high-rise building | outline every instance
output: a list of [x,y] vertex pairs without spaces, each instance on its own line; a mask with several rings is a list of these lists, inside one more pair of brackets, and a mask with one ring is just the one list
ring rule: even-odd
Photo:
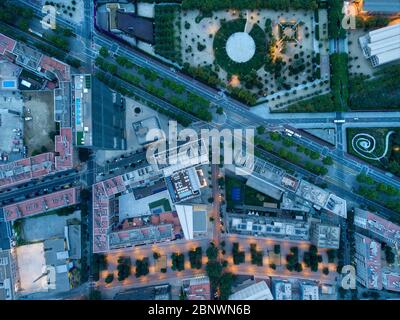
[[358,233],[355,233],[356,255],[355,253],[356,267],[356,273],[357,281],[367,288],[380,290],[382,289],[381,258],[381,244],[369,238]]
[[329,248],[338,249],[340,242],[340,227],[328,224],[316,222],[311,223],[311,242],[315,245],[320,248]]

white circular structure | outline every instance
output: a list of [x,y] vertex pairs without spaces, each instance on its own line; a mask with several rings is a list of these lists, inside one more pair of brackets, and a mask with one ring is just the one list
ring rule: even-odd
[[252,37],[248,33],[244,32],[236,32],[231,35],[228,39],[226,43],[226,51],[230,59],[238,63],[243,63],[248,61],[254,56],[256,48],[255,43]]

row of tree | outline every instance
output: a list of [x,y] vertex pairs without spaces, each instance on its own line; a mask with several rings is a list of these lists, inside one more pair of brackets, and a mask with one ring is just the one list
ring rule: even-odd
[[298,10],[302,9],[307,10],[315,10],[318,6],[317,0],[205,0],[201,1],[195,0],[182,0],[182,10],[189,10],[198,9],[204,13],[209,13],[213,11],[221,10],[226,9],[251,9],[256,10],[265,8],[277,11],[280,10],[285,11],[289,11],[289,9]]
[[219,254],[219,250],[214,243],[211,243],[206,252],[208,260],[206,267],[206,271],[208,276],[210,280],[211,287],[213,292],[219,292],[219,298],[226,301],[231,293],[231,289],[234,278],[233,274],[228,272],[224,272],[224,267],[221,263],[218,258]]
[[122,95],[130,97],[136,100],[145,104],[158,112],[163,114],[172,119],[174,119],[183,126],[185,127],[189,126],[192,122],[186,115],[176,113],[161,107],[157,104],[147,100],[142,97],[137,95],[134,91],[130,90],[123,86],[119,85],[115,79],[111,79],[103,72],[96,72],[95,77],[104,83],[112,89],[122,94]]
[[[154,29],[155,39],[155,44],[154,48],[156,53],[165,57],[172,61],[180,63],[181,61],[181,52],[180,35],[175,30],[175,21],[180,19],[179,15],[180,9],[180,5],[155,5],[155,25]],[[180,28],[180,23],[178,23],[178,24]]]
[[331,91],[333,98],[333,102],[335,106],[336,111],[346,111],[348,103],[349,96],[349,92],[348,65],[348,53],[335,53],[330,56],[331,78]]
[[[144,82],[141,78],[130,73],[130,72],[119,70],[118,66],[105,60],[106,59],[99,57],[96,58],[96,65],[104,71],[108,72],[117,77],[133,85],[141,88],[159,98],[167,101],[176,107],[199,118],[204,121],[210,122],[212,119],[212,115],[209,109],[209,102],[203,98],[190,92],[186,92],[186,97],[182,94],[177,95],[173,94],[166,94],[165,90],[152,81],[158,80],[157,74],[151,71],[145,71],[148,69],[142,68],[138,68],[138,73],[143,75],[145,79],[153,82]],[[175,92],[179,90],[176,86]],[[172,86],[171,81],[168,86]],[[161,86],[166,83],[162,82]]]

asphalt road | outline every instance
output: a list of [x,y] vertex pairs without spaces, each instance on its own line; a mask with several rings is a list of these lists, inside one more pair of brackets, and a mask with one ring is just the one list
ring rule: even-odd
[[[139,66],[153,70],[162,76],[175,81],[183,85],[189,90],[223,108],[228,117],[228,124],[242,128],[254,127],[259,125],[266,126],[272,126],[295,123],[326,123],[336,118],[336,113],[322,114],[306,114],[301,117],[293,114],[288,114],[270,115],[265,119],[259,115],[254,113],[245,105],[229,97],[219,94],[217,90],[211,88],[200,82],[161,63],[155,59],[148,56],[136,50],[127,47],[122,44],[117,44],[115,40],[97,32],[94,28],[92,17],[89,22],[92,24],[88,30],[86,22],[86,27],[82,27],[74,25],[58,16],[57,21],[63,24],[73,28],[78,35],[87,39],[91,36],[95,44],[105,47],[114,54],[127,56],[134,63]],[[363,121],[377,124],[388,121],[395,123],[400,123],[400,112],[388,113],[379,113],[379,118],[370,117],[368,112],[351,112],[348,117],[346,113],[342,113],[343,118],[353,122],[362,123]],[[337,150],[328,150],[328,155],[345,167],[358,171],[362,169],[363,163],[355,159],[346,157],[343,153],[341,149]],[[374,168],[370,167],[369,172],[378,181],[400,188],[400,179],[388,176]],[[324,146],[306,137],[303,137],[296,142],[320,153],[324,150]],[[26,0],[17,0],[32,7],[40,15],[41,10],[30,1]],[[85,0],[85,16],[91,10],[89,0]]]
[[[252,113],[248,107],[228,97],[223,98],[218,94],[216,90],[208,87],[203,84],[176,71],[172,71],[169,67],[163,65],[157,61],[133,50],[127,49],[120,45],[116,46],[114,42],[106,37],[96,33],[94,37],[95,43],[105,47],[115,54],[121,54],[128,57],[135,64],[156,72],[160,75],[175,81],[183,85],[189,90],[206,99],[208,99],[215,104],[223,107],[228,119],[227,125],[231,124],[236,127],[245,128],[258,126],[260,125],[268,127],[272,125],[291,123],[293,117],[292,114],[283,114],[280,119],[272,118],[265,119],[256,114]],[[330,156],[344,167],[360,172],[365,163],[349,157],[340,150],[329,150],[325,155]],[[370,167],[368,172],[379,182],[383,182],[400,189],[400,179],[388,176],[374,168]],[[298,144],[302,145],[320,153],[324,152],[325,146],[306,137],[294,138]],[[317,118],[307,115],[307,119],[296,119],[300,122],[305,121],[313,123],[319,120],[326,123],[326,118]],[[397,117],[388,116],[388,113],[383,113],[382,121],[390,120],[391,122],[397,119]],[[369,116],[364,118],[371,122],[380,123],[380,118],[370,118]],[[342,117],[346,118],[346,114],[342,113]],[[353,117],[353,121],[361,122]],[[366,113],[357,112],[358,115]],[[335,176],[336,180],[341,176]],[[355,114],[351,112],[351,117]],[[337,114],[333,113],[335,118]],[[241,119],[239,121],[233,119]]]
[[[348,189],[343,183],[343,177],[351,173],[350,169],[346,168],[340,170],[336,170],[333,177],[328,176],[322,177],[315,175],[299,166],[298,166],[264,150],[256,147],[257,152],[260,152],[266,160],[283,162],[286,166],[305,177],[314,179],[318,182],[326,182],[330,190],[340,196],[358,203],[368,205],[372,205],[376,207],[381,211],[383,216],[387,217],[395,213],[391,210],[384,207],[376,203],[357,195],[353,191]],[[152,95],[141,89],[114,77],[114,80],[120,85],[135,92],[135,94],[139,96],[145,100],[155,104],[171,112],[183,115],[187,117],[197,124],[201,124],[205,128],[211,129],[216,128],[222,129],[223,128],[236,128],[229,121],[222,126],[217,126],[210,123],[205,123],[196,117],[185,112],[167,102]],[[330,150],[325,146],[320,145],[316,142],[310,139],[307,142],[306,146],[310,148],[315,145],[320,147],[319,152],[324,155],[329,154]],[[354,164],[350,161],[351,169],[356,172],[360,172],[363,166],[358,163]],[[334,153],[331,158],[344,160]],[[297,139],[297,143],[307,141],[303,139]],[[344,166],[341,160],[339,162]]]

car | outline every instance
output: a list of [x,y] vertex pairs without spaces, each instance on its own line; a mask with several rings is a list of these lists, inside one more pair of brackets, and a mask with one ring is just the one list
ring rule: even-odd
[[294,131],[287,129],[284,130],[284,131],[286,135],[290,136],[290,137],[294,135]]

